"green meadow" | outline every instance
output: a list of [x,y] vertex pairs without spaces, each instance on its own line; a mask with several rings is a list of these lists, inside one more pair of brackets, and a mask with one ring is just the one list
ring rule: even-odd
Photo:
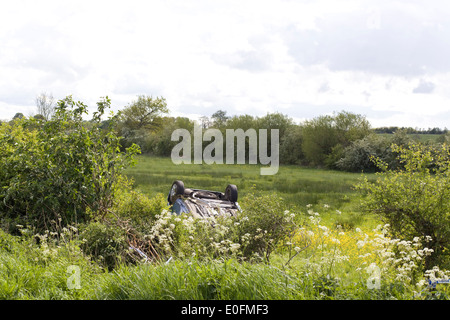
[[[372,225],[379,222],[373,217],[363,215],[359,209],[360,197],[353,187],[362,179],[362,174],[290,165],[281,165],[276,175],[260,175],[260,165],[216,164],[211,165],[203,164],[184,164],[176,165],[168,158],[138,156],[136,165],[126,170],[126,175],[134,181],[134,187],[151,197],[159,193],[167,194],[174,180],[182,180],[186,187],[219,191],[224,191],[228,184],[235,184],[238,188],[240,200],[249,193],[261,194],[276,194],[282,197],[288,205],[299,210],[305,210],[308,205],[313,208],[325,213],[324,219],[338,219],[342,222],[356,226],[364,224]],[[375,180],[375,174],[364,174],[370,180]],[[340,215],[333,214],[339,209]]]

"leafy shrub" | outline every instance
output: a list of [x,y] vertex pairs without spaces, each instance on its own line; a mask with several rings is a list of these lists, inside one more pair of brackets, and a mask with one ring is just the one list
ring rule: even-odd
[[236,226],[242,249],[242,253],[244,257],[251,257],[256,255],[268,262],[270,261],[270,256],[284,241],[288,239],[295,230],[296,226],[294,219],[295,214],[289,211],[283,199],[275,194],[257,196],[253,194],[249,194],[245,198],[242,203],[243,212],[238,215],[238,220]]
[[35,225],[39,231],[47,230],[53,221],[60,221],[62,225],[87,221],[93,215],[100,217],[104,216],[113,203],[117,183],[123,169],[132,163],[134,155],[139,151],[136,146],[132,146],[124,153],[119,153],[119,139],[114,132],[117,115],[109,117],[106,127],[101,119],[105,111],[110,105],[110,101],[107,97],[96,104],[98,107],[90,122],[83,121],[83,115],[88,113],[88,107],[81,102],[74,102],[70,96],[59,101],[54,117],[48,121],[33,118],[16,120],[10,125],[2,125],[0,129],[0,208],[1,219],[15,223]]
[[376,163],[371,159],[374,157],[386,159],[389,149],[389,142],[384,137],[373,134],[362,139],[354,141],[351,145],[346,148],[343,153],[343,157],[337,160],[336,167],[341,170],[353,172],[374,172],[378,170]]
[[340,170],[352,172],[377,172],[381,170],[377,165],[375,159],[382,160],[391,169],[403,169],[404,165],[400,160],[399,154],[391,145],[406,147],[414,141],[408,136],[405,130],[397,130],[391,136],[386,136],[375,134],[371,134],[361,139],[354,141],[342,151],[340,155],[334,159],[334,167]]
[[365,195],[364,204],[364,210],[380,215],[390,225],[394,238],[431,237],[431,241],[428,245],[435,253],[426,259],[426,267],[430,268],[434,263],[443,263],[448,255],[450,243],[450,222],[448,213],[450,212],[450,151],[448,146],[444,145],[438,150],[422,145],[411,144],[407,147],[394,146],[393,151],[399,153],[399,160],[403,165],[405,169],[388,169],[388,164],[378,160],[378,166],[385,171],[380,174],[375,183],[370,183],[366,178],[356,187]]
[[[363,116],[343,111],[332,116],[320,116],[311,120],[307,121],[303,124],[302,135],[302,149],[309,163],[315,165],[334,165],[334,160],[343,148],[347,147],[351,142],[356,140],[361,139],[370,133],[370,124]],[[335,147],[339,145],[341,145],[338,150]],[[334,155],[330,154],[334,151]]]
[[167,197],[160,192],[152,197],[149,197],[137,189],[132,189],[132,182],[127,180],[125,177],[121,177],[121,181],[119,189],[118,188],[114,204],[110,211],[116,215],[116,217],[109,215],[112,219],[127,220],[130,227],[142,233],[148,232],[160,213],[165,209],[167,209]]
[[110,270],[114,268],[119,262],[124,261],[127,255],[128,246],[124,230],[115,224],[96,222],[92,222],[83,227],[79,237],[82,239],[83,243],[81,247],[84,253],[94,258],[99,263]]

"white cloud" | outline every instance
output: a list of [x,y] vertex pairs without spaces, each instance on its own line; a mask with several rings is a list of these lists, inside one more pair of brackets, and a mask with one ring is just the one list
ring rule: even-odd
[[397,126],[407,126],[426,121],[424,127],[447,122],[450,91],[447,87],[450,70],[450,45],[445,41],[449,36],[448,7],[440,2],[392,1],[375,2],[367,1],[147,1],[44,1],[16,1],[3,4],[0,16],[0,118],[11,118],[16,112],[33,113],[35,96],[42,91],[52,92],[57,99],[69,94],[93,106],[100,96],[109,95],[116,109],[128,104],[139,94],[165,97],[173,115],[210,115],[219,109],[227,110],[229,114],[246,113],[261,116],[267,112],[280,111],[299,120],[344,109],[366,115],[378,123],[398,121]]

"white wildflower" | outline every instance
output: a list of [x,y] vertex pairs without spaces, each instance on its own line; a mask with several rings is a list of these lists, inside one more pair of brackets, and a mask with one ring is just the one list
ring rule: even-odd
[[360,250],[363,246],[364,248],[365,242],[361,240],[360,240],[357,242],[357,246]]

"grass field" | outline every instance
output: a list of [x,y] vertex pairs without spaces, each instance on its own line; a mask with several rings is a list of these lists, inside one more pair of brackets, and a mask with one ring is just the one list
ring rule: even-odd
[[[126,170],[127,176],[133,179],[136,187],[149,196],[153,196],[158,193],[167,194],[174,180],[182,180],[186,186],[202,189],[224,191],[228,184],[235,184],[238,188],[240,197],[244,196],[250,192],[261,194],[278,193],[289,205],[302,209],[309,205],[325,214],[325,219],[336,217],[335,213],[338,209],[342,214],[339,219],[356,224],[363,224],[368,223],[373,225],[372,217],[364,217],[359,210],[359,195],[352,189],[358,182],[362,175],[358,173],[349,173],[345,172],[311,168],[289,165],[280,167],[277,174],[265,176],[260,175],[260,165],[205,165],[184,164],[178,165],[173,164],[170,158],[161,158],[145,156],[138,156],[137,165]],[[365,175],[370,179],[374,179],[375,175],[371,174]]]

